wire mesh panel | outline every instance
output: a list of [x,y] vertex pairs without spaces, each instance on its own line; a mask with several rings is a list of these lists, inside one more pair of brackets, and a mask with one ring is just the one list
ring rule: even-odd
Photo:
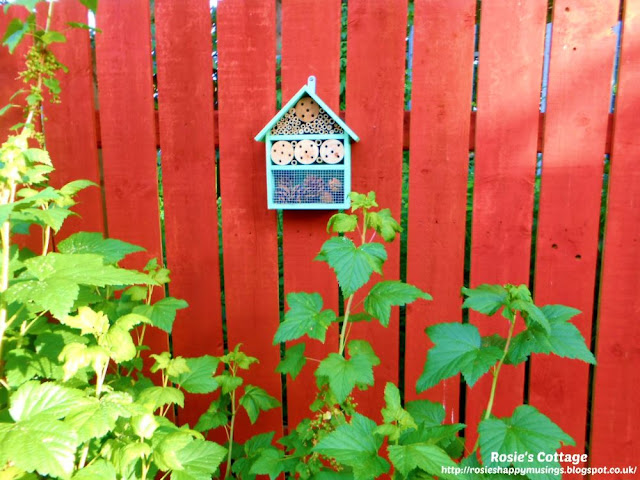
[[340,208],[346,203],[345,184],[345,171],[340,169],[304,168],[272,171],[272,181],[271,202],[277,208]]

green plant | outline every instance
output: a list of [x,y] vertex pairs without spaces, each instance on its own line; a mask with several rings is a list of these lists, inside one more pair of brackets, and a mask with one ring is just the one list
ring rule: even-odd
[[[482,285],[473,289],[463,288],[464,307],[492,316],[500,311],[510,326],[507,339],[496,335],[482,337],[474,324],[444,323],[427,328],[427,333],[434,345],[429,351],[423,374],[416,388],[420,392],[461,373],[467,385],[472,386],[485,374],[492,374],[492,386],[485,413],[478,429],[478,443],[468,451],[460,434],[464,424],[444,424],[445,412],[442,405],[425,400],[403,403],[397,386],[389,383],[385,386],[381,425],[359,413],[352,393],[357,389],[366,389],[374,384],[374,369],[380,362],[371,345],[363,339],[349,339],[349,327],[353,322],[378,320],[385,328],[389,325],[391,308],[431,297],[415,287],[399,281],[382,281],[366,288],[373,273],[381,274],[387,257],[384,245],[373,240],[393,241],[400,228],[387,209],[378,210],[374,192],[365,195],[352,192],[352,212],[335,214],[328,223],[328,230],[338,234],[325,242],[316,260],[325,262],[334,270],[345,300],[344,316],[325,309],[318,293],[291,293],[287,295],[288,310],[274,337],[274,343],[298,340],[304,337],[324,343],[328,327],[336,323],[341,326],[337,351],[320,360],[315,372],[319,389],[315,402],[311,405],[312,417],[304,420],[287,436],[279,441],[284,452],[271,444],[273,435],[261,438],[234,471],[243,479],[266,473],[272,478],[284,472],[304,478],[377,478],[388,473],[393,465],[393,478],[490,478],[470,470],[463,475],[463,467],[546,468],[545,473],[529,472],[531,479],[559,478],[558,456],[539,459],[538,453],[554,454],[562,444],[573,444],[572,439],[550,420],[530,405],[518,406],[511,417],[497,419],[492,414],[499,374],[504,364],[518,365],[534,353],[553,354],[594,363],[594,358],[576,327],[567,321],[579,311],[560,305],[536,306],[526,285]],[[295,378],[306,364],[305,342],[289,346],[277,370]],[[523,321],[524,329],[515,335],[517,321]],[[357,236],[358,246],[347,235]],[[523,456],[513,456],[515,447]],[[381,456],[381,450],[386,443],[386,454]],[[357,292],[362,300],[355,302]]]
[[[56,242],[56,252],[51,251],[51,240],[72,213],[75,193],[93,184],[80,179],[57,189],[50,186],[47,177],[54,169],[36,120],[43,119],[41,110],[45,88],[54,102],[60,89],[56,75],[62,67],[48,47],[51,43],[65,41],[64,34],[49,30],[55,2],[49,2],[45,28],[37,26],[34,11],[38,0],[14,1],[30,10],[25,20],[13,19],[2,41],[12,50],[28,35],[33,42],[26,56],[26,69],[20,76],[26,85],[0,113],[20,105],[20,96],[25,100],[25,120],[0,148],[0,478],[148,479],[159,475],[182,480],[211,478],[225,459],[230,458],[227,448],[206,440],[200,432],[172,422],[178,407],[183,407],[185,394],[208,394],[220,388],[223,394],[213,403],[231,408],[228,429],[229,444],[233,444],[234,420],[239,407],[243,407],[253,423],[261,410],[272,408],[278,403],[258,387],[247,385],[240,397],[242,381],[236,370],[248,368],[255,360],[237,349],[219,358],[208,356],[193,358],[173,357],[169,351],[150,355],[150,374],[161,383],[157,386],[148,375],[143,362],[145,329],[154,327],[171,334],[177,310],[187,307],[187,302],[170,297],[158,299],[152,293],[169,282],[169,271],[152,259],[142,271],[120,268],[119,263],[128,255],[144,249],[94,233],[77,233]],[[42,230],[42,244],[35,253],[13,241],[15,233],[30,234],[33,228]]]

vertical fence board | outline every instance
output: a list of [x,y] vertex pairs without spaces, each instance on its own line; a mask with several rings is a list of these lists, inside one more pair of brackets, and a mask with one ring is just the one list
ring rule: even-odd
[[[554,12],[549,85],[545,130],[541,193],[539,211],[535,287],[535,299],[538,304],[560,303],[580,309],[583,313],[573,321],[590,344],[591,332],[603,165],[616,37],[612,29],[617,20],[618,0],[594,0],[582,2],[579,7],[567,0],[555,2]],[[576,441],[576,447],[567,450],[580,453],[584,448],[588,391],[588,366],[582,362],[554,357],[536,356],[531,361],[530,402],[553,419]]]
[[610,177],[600,301],[597,347],[598,364],[596,368],[594,400],[592,416],[591,465],[597,467],[635,465],[640,457],[640,444],[637,433],[640,422],[640,411],[637,406],[637,386],[640,382],[638,366],[640,362],[640,331],[638,320],[640,313],[640,300],[637,293],[640,288],[640,204],[640,124],[637,117],[640,110],[640,65],[637,60],[640,49],[640,1],[628,0],[625,5],[623,36],[622,40],[613,147]]
[[[309,75],[315,75],[317,80],[317,93],[337,113],[339,108],[340,43],[341,25],[341,0],[329,0],[321,2],[314,0],[290,0],[282,4],[282,86],[283,104],[305,84]],[[311,262],[328,236],[326,232],[326,224],[333,211],[285,211],[283,218],[283,240],[284,286],[286,293],[298,291],[319,292],[324,300],[324,308],[338,309],[338,290],[334,274],[323,263]],[[314,372],[317,364],[309,362],[294,382],[287,375],[288,423],[293,429],[301,420],[309,415],[309,406],[315,398],[316,389]],[[329,352],[337,350],[337,328],[334,324],[329,330],[324,344],[311,340],[306,341],[306,356],[318,359],[324,358]]]
[[[488,2],[482,4],[480,32],[477,123],[470,284],[474,286],[485,283],[528,283],[529,272],[538,122],[547,0],[535,0],[526,2]],[[515,406],[521,404],[523,399],[524,366],[517,368],[507,366],[502,368],[493,413],[500,416],[511,415]],[[468,431],[467,441],[470,446],[475,442],[476,425],[487,405],[492,380],[487,376],[468,391],[466,424],[471,427]],[[469,320],[478,327],[482,335],[497,333],[507,336],[508,321],[498,315],[490,319],[472,313]]]
[[[156,29],[159,102],[159,120],[165,217],[165,240],[167,264],[171,271],[170,295],[187,300],[189,308],[178,313],[173,332],[174,355],[194,356],[223,354],[223,348],[218,249],[218,224],[216,194],[216,172],[214,140],[212,135],[214,118],[213,105],[211,20],[208,0],[185,0],[179,3],[168,0],[156,0]],[[202,395],[187,396],[185,411],[180,413],[180,421],[193,425],[208,406],[210,397]]]
[[[18,97],[12,101],[9,99],[24,85],[21,79],[18,78],[18,73],[24,69],[24,56],[28,50],[29,38],[24,38],[12,55],[6,46],[0,45],[0,109],[11,103],[21,106],[17,108],[12,108],[0,117],[0,144],[5,142],[11,133],[9,128],[18,123],[24,121],[23,115],[22,105]],[[11,7],[5,14],[4,7],[0,11],[0,35],[4,35],[5,32],[12,19],[17,18],[26,19],[26,9],[19,7]]]
[[[415,5],[415,37],[413,67],[411,142],[409,181],[409,199],[407,281],[428,291],[434,298],[433,302],[417,302],[407,307],[405,366],[407,400],[416,398],[416,382],[422,372],[429,344],[423,329],[429,325],[445,321],[461,321],[460,289],[463,282],[464,263],[470,95],[472,83],[475,12],[476,0],[418,0]],[[424,397],[445,404],[448,419],[454,422],[458,420],[459,380],[458,376],[428,391]]]
[[97,146],[94,97],[92,54],[88,31],[81,29],[70,29],[66,23],[73,22],[87,23],[88,10],[76,0],[62,0],[55,4],[51,30],[63,32],[67,38],[67,43],[52,45],[54,54],[70,71],[59,75],[61,91],[59,104],[45,103],[44,110],[47,120],[45,131],[46,135],[46,144],[56,170],[51,177],[51,181],[54,186],[59,187],[73,180],[82,179],[90,180],[98,185],[80,192],[77,197],[78,204],[73,209],[79,216],[69,217],[57,239],[78,231],[104,231],[104,220]]
[[[280,378],[274,371],[279,361],[279,347],[270,345],[279,323],[277,229],[275,212],[266,210],[265,145],[254,141],[254,137],[275,113],[275,66],[276,48],[275,1],[245,0],[224,0],[218,7],[220,167],[222,204],[225,288],[228,340],[230,348],[242,342],[244,351],[261,359],[246,376],[246,383],[256,384],[267,390],[270,395],[281,398]],[[250,426],[245,414],[240,415],[239,438],[246,438],[257,431],[282,430],[281,409],[275,409],[262,414],[256,426]]]
[[[96,39],[96,55],[99,92],[101,135],[108,235],[147,248],[147,253],[134,255],[125,265],[142,268],[151,257],[162,261],[162,253],[158,198],[151,50],[149,2],[141,0],[115,0],[107,2],[100,2],[97,17],[97,27],[103,29]],[[155,328],[148,330],[145,340],[154,351],[164,351],[168,348],[167,335]]]
[[[391,2],[372,2],[365,0],[351,0],[348,5],[346,122],[359,136],[361,141],[353,146],[353,190],[360,192],[376,191],[379,205],[390,208],[393,216],[399,220],[401,211],[403,114],[404,95],[405,49],[407,14],[407,0],[398,0]],[[387,330],[376,323],[353,325],[351,338],[365,338],[371,343],[378,356],[383,360],[380,366],[375,367],[376,385],[356,397],[365,415],[378,418],[386,382],[398,383],[399,335],[397,308],[395,309]],[[386,246],[390,258],[384,267],[385,279],[399,279],[399,238],[394,243]]]

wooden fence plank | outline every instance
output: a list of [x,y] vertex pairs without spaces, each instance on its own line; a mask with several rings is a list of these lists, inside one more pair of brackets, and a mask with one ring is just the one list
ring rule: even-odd
[[[283,104],[307,82],[308,75],[315,75],[317,80],[317,93],[335,112],[339,110],[340,41],[341,27],[341,0],[290,0],[282,4],[282,84]],[[311,262],[328,236],[326,232],[326,224],[333,211],[284,211],[283,230],[284,289],[286,293],[298,291],[319,292],[325,301],[324,308],[338,309],[338,289],[334,274],[323,263]],[[293,382],[287,377],[288,423],[292,429],[304,418],[309,416],[309,407],[315,398],[316,389],[314,372],[317,364],[310,362]],[[318,359],[324,358],[330,351],[337,351],[337,325],[328,330],[324,345],[312,340],[307,341],[306,356]]]
[[[224,354],[222,328],[218,248],[218,226],[216,194],[216,154],[212,136],[213,122],[212,48],[210,8],[208,0],[185,0],[179,3],[169,0],[156,0],[156,30],[160,136],[162,144],[161,154],[165,217],[165,241],[167,264],[171,271],[170,294],[189,303],[189,308],[178,313],[172,336],[174,354],[183,356],[220,355]],[[187,396],[185,409],[180,415],[180,421],[193,425],[208,406],[211,397],[203,395]]]
[[[96,54],[101,122],[102,157],[108,232],[109,236],[143,246],[148,251],[125,260],[125,266],[142,268],[151,257],[162,261],[161,233],[160,229],[156,164],[156,154],[153,119],[154,113],[150,29],[140,27],[150,24],[149,2],[142,0],[115,0],[99,3],[96,26],[103,31],[96,37]],[[165,351],[168,347],[167,335],[155,328],[148,330],[145,340],[154,351]],[[156,289],[157,295],[161,295],[160,289]]]
[[[220,132],[220,184],[222,200],[224,263],[228,341],[231,348],[240,343],[249,355],[259,357],[260,363],[252,367],[245,382],[261,386],[277,399],[281,397],[280,377],[274,372],[280,358],[279,347],[270,345],[279,323],[277,229],[275,212],[266,210],[265,145],[252,139],[275,114],[275,60],[276,56],[275,1],[247,0],[226,0],[219,4],[217,14],[218,23]],[[281,408],[263,413],[255,426],[250,426],[245,414],[240,416],[239,439],[246,438],[258,431],[282,431]]]
[[[498,283],[527,284],[529,276],[537,133],[547,0],[534,0],[526,2],[487,2],[482,5],[480,31],[477,122],[470,283],[473,287],[485,283]],[[518,368],[506,367],[502,368],[493,413],[500,416],[511,415],[515,406],[523,401],[524,365]],[[486,377],[468,390],[466,423],[468,427],[466,439],[469,446],[474,444],[477,423],[487,406],[491,382],[490,378]],[[472,313],[469,321],[477,325],[482,335],[497,333],[507,336],[508,322],[499,315],[491,319]]]
[[[353,146],[353,190],[359,192],[376,191],[379,205],[390,208],[394,217],[399,220],[401,211],[402,165],[402,123],[404,107],[405,59],[407,12],[407,1],[373,2],[366,0],[351,0],[348,4],[346,122],[359,136],[361,141]],[[356,397],[364,414],[379,419],[385,383],[398,381],[399,340],[398,309],[394,309],[389,326],[386,330],[378,324],[357,324],[352,327],[351,338],[365,338],[371,343],[378,356],[383,360],[380,366],[375,367],[376,385]],[[390,258],[385,266],[385,279],[399,279],[399,239],[386,247]]]
[[[429,343],[423,329],[429,325],[445,321],[458,321],[462,320],[460,291],[463,281],[465,242],[466,201],[468,162],[469,111],[474,51],[475,0],[418,0],[415,5],[414,29],[415,35],[413,66],[411,146],[410,155],[407,281],[428,291],[434,298],[433,302],[417,302],[407,307],[405,366],[406,386],[405,399],[416,399],[416,382],[422,372]],[[459,393],[459,377],[444,382],[421,396],[445,404],[448,422],[458,421]]]
[[624,27],[622,40],[613,147],[611,162],[606,232],[601,282],[597,348],[598,365],[596,369],[590,450],[591,466],[635,466],[640,456],[640,444],[637,433],[640,422],[640,411],[637,407],[637,386],[640,382],[640,349],[640,331],[638,320],[640,313],[640,256],[637,249],[640,244],[640,208],[638,204],[640,197],[640,124],[637,117],[640,110],[640,65],[637,60],[640,49],[640,1],[627,0],[624,9]]
[[55,44],[51,47],[58,59],[69,69],[67,73],[62,73],[58,76],[61,88],[60,103],[56,104],[45,103],[44,110],[47,120],[45,131],[46,137],[46,144],[56,170],[51,177],[51,181],[54,186],[59,187],[73,180],[82,179],[90,180],[98,185],[80,192],[77,197],[78,204],[72,209],[80,216],[72,216],[65,223],[64,227],[56,237],[57,240],[77,231],[104,232],[104,219],[96,134],[92,55],[88,30],[69,28],[68,22],[87,23],[88,10],[76,0],[61,0],[55,4],[51,30],[63,32],[67,38],[67,42],[63,44]]
[[[615,0],[594,0],[582,2],[579,7],[567,0],[555,2],[554,12],[550,72],[538,225],[535,288],[535,299],[538,304],[560,303],[580,309],[583,313],[574,322],[590,344],[591,331],[604,154],[616,38],[612,28],[617,21],[619,2]],[[558,423],[576,442],[576,448],[567,448],[567,452],[582,452],[584,448],[588,391],[588,366],[582,362],[554,357],[536,356],[531,361],[530,402]]]

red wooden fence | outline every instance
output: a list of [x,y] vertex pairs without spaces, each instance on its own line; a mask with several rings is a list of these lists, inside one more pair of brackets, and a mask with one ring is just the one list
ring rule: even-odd
[[[404,99],[408,1],[351,0],[346,11],[346,121],[362,139],[353,149],[353,189],[376,190],[380,203],[401,216],[403,148],[409,149],[407,280],[431,292],[435,301],[407,308],[404,346],[397,311],[388,329],[373,325],[356,325],[353,333],[368,338],[384,362],[377,370],[377,385],[357,398],[366,414],[378,418],[385,381],[404,382],[406,398],[412,400],[428,347],[424,327],[440,321],[461,321],[459,288],[463,282],[469,146],[475,150],[470,253],[470,282],[533,283],[538,303],[565,303],[583,310],[576,322],[589,344],[595,345],[599,364],[593,372],[578,362],[536,356],[527,367],[505,369],[494,413],[505,415],[525,399],[542,410],[577,440],[573,452],[589,451],[591,466],[625,466],[640,459],[640,419],[634,398],[640,378],[640,300],[640,130],[637,118],[640,108],[640,0],[587,0],[577,3],[555,0],[547,114],[539,112],[547,1],[485,2],[478,20],[475,0],[415,0],[411,111],[406,113]],[[209,0],[155,0],[155,29],[158,105],[154,113],[153,67],[149,1],[143,0],[100,1],[95,53],[98,96],[94,96],[91,48],[87,31],[69,32],[69,42],[55,48],[70,72],[63,80],[63,104],[48,107],[47,143],[58,169],[56,183],[83,176],[103,185],[103,197],[96,191],[84,193],[79,209],[84,221],[71,223],[64,234],[80,229],[99,230],[148,249],[132,263],[141,267],[148,257],[164,257],[172,272],[171,295],[186,299],[192,307],[179,313],[173,337],[173,351],[181,355],[221,354],[225,327],[228,346],[238,344],[261,361],[247,378],[279,399],[285,390],[287,412],[272,409],[254,426],[240,424],[240,439],[255,432],[293,427],[306,414],[315,384],[311,366],[284,389],[275,370],[281,350],[270,342],[281,317],[278,294],[301,290],[321,291],[327,307],[338,307],[338,290],[326,265],[310,263],[324,239],[328,212],[285,212],[282,218],[283,292],[279,292],[278,215],[266,209],[264,146],[252,139],[276,111],[276,59],[281,46],[282,97],[285,102],[312,73],[318,77],[318,92],[332,108],[339,109],[342,8],[340,0],[285,0],[278,10],[275,0],[223,0],[216,11],[218,71],[212,83],[212,25]],[[487,383],[465,390],[456,378],[420,396],[445,403],[449,420],[476,425],[487,400]],[[18,88],[13,80],[21,61],[0,50],[0,104]],[[605,153],[612,154],[601,272],[598,245]],[[623,27],[616,109],[611,122],[609,108],[619,11]],[[86,11],[73,0],[56,2],[56,26],[86,18]],[[399,242],[391,247],[385,278],[400,278],[401,252]],[[470,118],[475,34],[479,33],[476,113]],[[181,419],[192,424],[206,407],[206,400],[191,398]],[[533,228],[538,151],[543,154],[537,231]],[[309,356],[318,357],[335,348],[337,333],[330,330],[326,344],[313,346]],[[473,315],[468,319],[486,334],[500,329],[498,322]],[[160,220],[157,156],[161,155],[164,232]],[[224,320],[220,290],[219,227],[221,231],[224,273]],[[0,130],[4,135],[17,118],[0,117]],[[530,274],[532,236],[536,234],[534,273]],[[167,347],[167,337],[155,334],[154,348]],[[218,111],[214,112],[214,85],[218,90]],[[0,18],[3,27],[16,8]],[[217,214],[218,197],[222,205],[221,226]]]

